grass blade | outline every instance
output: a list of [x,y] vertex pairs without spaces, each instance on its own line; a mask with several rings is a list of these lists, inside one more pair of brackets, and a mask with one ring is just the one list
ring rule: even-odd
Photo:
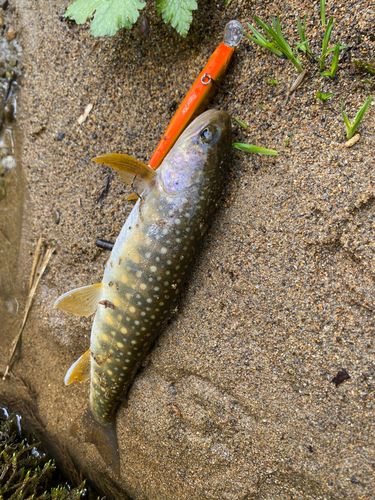
[[273,78],[269,76],[269,80],[268,78],[267,83],[272,84],[270,85],[275,85],[275,86],[279,85],[279,82]]
[[327,25],[327,27],[324,35],[322,47],[322,53],[320,59],[320,72],[323,72],[324,70],[325,56],[326,58],[328,44],[330,39],[334,21],[333,17],[331,17]]
[[320,0],[320,6],[321,18],[321,22],[322,26],[325,26],[325,0]]
[[293,133],[291,133],[288,138],[284,145],[285,149],[286,148],[288,147],[290,142],[293,135]]
[[306,36],[306,24],[307,12],[304,17],[304,23],[303,27],[299,17],[297,19],[298,33],[299,31],[300,38],[302,42],[305,42],[305,45],[300,44],[299,49],[300,47],[302,51],[307,53],[308,57],[311,58],[311,53]]
[[255,15],[254,18],[258,25],[265,31],[269,38],[273,39],[276,45],[287,58],[292,62],[299,72],[302,72],[303,70],[299,57],[295,57],[293,52],[290,46],[285,39],[282,34],[279,13],[276,18],[271,17],[271,21],[274,29],[270,26],[269,26],[259,18]]
[[278,56],[282,56],[282,52],[277,49],[274,44],[264,37],[251,25],[247,23],[249,27],[252,31],[255,37],[255,38],[244,32],[243,32],[245,36],[249,39],[253,41],[262,47],[267,49],[269,50]]
[[370,96],[365,102],[364,104],[358,112],[354,120],[352,127],[352,134],[353,136],[355,132],[363,117],[371,103],[373,96]]
[[237,123],[237,124],[246,129],[247,127],[248,129],[248,125],[247,125],[243,122],[239,120],[234,117],[231,118]]
[[335,76],[337,69],[339,57],[340,47],[340,43],[339,41],[336,45],[331,65],[331,73],[330,77],[333,79]]
[[352,128],[347,116],[343,110],[344,104],[344,100],[342,100],[341,107],[341,113],[343,118],[346,125],[347,131],[347,136],[346,134],[347,139],[349,139],[351,138],[353,134],[351,133],[352,129]]
[[246,152],[262,154],[272,156],[277,156],[278,152],[277,151],[264,148],[248,144],[240,143],[233,143],[232,146],[242,151]]
[[320,99],[323,102],[327,100],[333,96],[334,94],[335,93],[330,93],[324,94],[319,90],[317,93],[316,98]]

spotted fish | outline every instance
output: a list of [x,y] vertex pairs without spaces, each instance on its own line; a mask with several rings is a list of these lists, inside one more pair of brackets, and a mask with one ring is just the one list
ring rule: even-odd
[[204,233],[219,200],[226,171],[226,160],[231,146],[231,124],[229,115],[223,111],[209,110],[201,115],[185,130],[157,171],[126,155],[104,155],[94,160],[115,168],[126,181],[131,183],[140,196],[118,237],[106,266],[102,282],[68,292],[56,300],[55,307],[78,315],[89,316],[95,312],[92,329],[90,349],[74,363],[67,373],[65,383],[91,379],[90,396],[90,407],[87,418],[87,439],[95,444],[106,462],[119,473],[120,466],[115,429],[115,412],[122,398],[126,393],[139,366],[153,341],[163,328],[171,312],[175,308],[179,295],[192,263],[199,241]]

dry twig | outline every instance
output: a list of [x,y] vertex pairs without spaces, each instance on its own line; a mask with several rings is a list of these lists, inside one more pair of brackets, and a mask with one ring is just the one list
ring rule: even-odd
[[22,333],[26,323],[29,312],[31,308],[37,287],[42,276],[55,249],[50,247],[41,253],[40,250],[42,243],[42,237],[40,237],[38,241],[34,257],[31,273],[28,298],[27,299],[23,320],[19,331],[14,341],[12,346],[8,363],[2,379],[5,380],[11,368],[16,357],[15,356],[16,351],[20,349]]

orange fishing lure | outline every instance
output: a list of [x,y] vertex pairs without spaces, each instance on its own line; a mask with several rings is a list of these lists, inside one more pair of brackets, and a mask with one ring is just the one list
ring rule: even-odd
[[239,44],[242,38],[242,24],[234,20],[229,22],[226,26],[224,34],[224,40],[216,49],[189,91],[176,112],[154,153],[148,164],[152,169],[157,169],[178,138],[194,118],[204,111],[209,101],[213,96],[216,91],[217,85],[214,83],[219,83],[224,76],[234,51],[234,47]]

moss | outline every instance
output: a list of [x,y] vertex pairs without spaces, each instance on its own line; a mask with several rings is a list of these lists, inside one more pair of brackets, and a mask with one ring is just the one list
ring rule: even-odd
[[359,60],[354,60],[352,61],[357,71],[357,72],[362,73],[370,74],[371,75],[375,75],[375,64],[372,62],[367,62]]
[[53,460],[49,460],[47,456],[40,448],[33,438],[24,439],[21,433],[19,423],[21,418],[16,415],[8,416],[7,412],[4,412],[5,416],[0,422],[0,500],[21,500],[25,499],[34,500],[79,500],[85,491],[84,483],[78,488],[70,488],[67,483],[57,484],[60,478]]

